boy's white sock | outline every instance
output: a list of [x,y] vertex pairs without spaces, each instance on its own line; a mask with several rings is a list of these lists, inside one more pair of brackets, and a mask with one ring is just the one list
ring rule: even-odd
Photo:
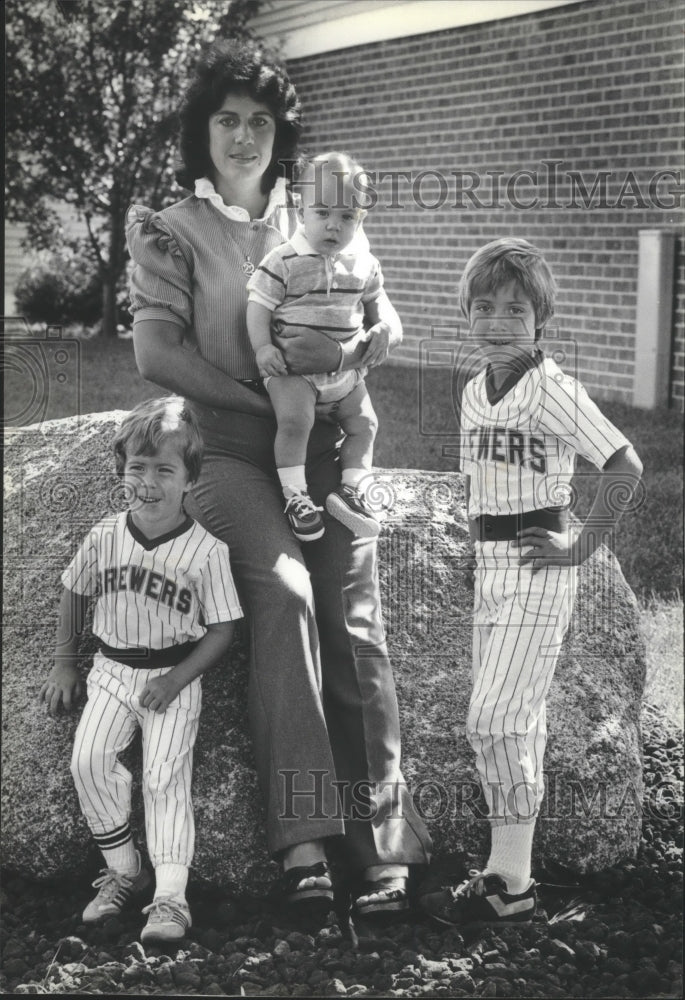
[[356,468],[346,468],[342,470],[341,479],[342,485],[345,485],[357,488],[362,481],[370,476],[369,470]]
[[189,873],[188,866],[175,863],[164,863],[155,867],[155,875],[156,885],[154,898],[174,896],[185,900],[185,894]]
[[491,850],[485,871],[497,873],[506,880],[508,893],[519,894],[524,892],[530,887],[532,845],[535,828],[535,823],[519,823],[510,825],[499,825],[491,827]]
[[140,872],[141,858],[135,847],[128,824],[111,833],[93,835],[106,863],[107,867],[122,875],[135,876]]
[[307,493],[307,486],[305,474],[305,465],[291,467],[283,467],[277,469],[278,475],[286,500],[296,492]]

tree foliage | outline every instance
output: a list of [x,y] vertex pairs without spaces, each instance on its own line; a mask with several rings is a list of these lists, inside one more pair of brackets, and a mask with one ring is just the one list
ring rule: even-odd
[[27,223],[31,247],[53,249],[60,238],[59,220],[53,209],[56,203],[65,203],[85,221],[88,238],[88,251],[96,262],[103,286],[103,331],[112,332],[115,289],[125,267],[124,218],[127,207],[134,199],[157,209],[180,196],[173,179],[177,124],[177,109],[193,63],[203,45],[219,35],[249,34],[248,22],[257,10],[259,0],[35,0],[13,0],[6,9],[7,100],[6,105],[6,211],[9,219]]

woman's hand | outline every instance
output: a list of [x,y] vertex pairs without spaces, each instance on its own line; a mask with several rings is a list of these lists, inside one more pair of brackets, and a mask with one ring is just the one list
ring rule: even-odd
[[274,340],[283,354],[288,372],[292,374],[308,374],[337,371],[340,359],[340,346],[337,342],[315,330],[307,327],[289,327],[285,332],[273,335]]

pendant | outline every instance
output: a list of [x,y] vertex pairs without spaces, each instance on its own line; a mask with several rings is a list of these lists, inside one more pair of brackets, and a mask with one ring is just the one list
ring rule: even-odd
[[246,276],[251,276],[255,271],[255,266],[251,261],[248,256],[242,266],[243,271]]

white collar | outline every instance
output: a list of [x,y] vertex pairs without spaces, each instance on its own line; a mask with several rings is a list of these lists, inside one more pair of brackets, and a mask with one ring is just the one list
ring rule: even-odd
[[[295,232],[290,238],[289,242],[298,255],[307,255],[328,256],[330,255],[319,254],[311,245],[307,239],[302,226],[299,222]],[[356,255],[370,249],[368,239],[361,226],[360,226],[351,242],[342,250],[331,256],[335,257],[349,255]]]
[[[245,222],[251,221],[249,212],[241,206],[233,205],[227,206],[208,177],[196,178],[194,193],[196,197],[207,200],[222,214],[234,221]],[[278,177],[271,190],[265,211],[261,218],[266,221],[277,209],[286,207],[286,183],[284,177]]]

